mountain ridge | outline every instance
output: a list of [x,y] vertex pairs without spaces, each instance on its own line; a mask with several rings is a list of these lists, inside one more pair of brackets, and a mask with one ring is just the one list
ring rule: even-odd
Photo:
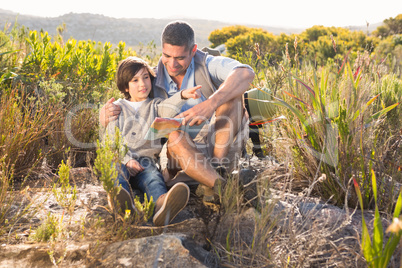
[[[44,17],[20,14],[9,10],[0,9],[0,23],[4,25],[15,22],[26,27],[31,30],[42,30],[46,31],[51,35],[57,35],[57,27],[66,24],[66,32],[63,33],[63,37],[67,39],[71,37],[78,40],[91,40],[104,43],[109,42],[113,44],[117,44],[121,41],[125,42],[128,47],[135,47],[141,44],[145,45],[153,41],[159,48],[161,43],[160,39],[161,33],[165,25],[171,21],[176,20],[173,18],[160,19],[148,18],[114,18],[99,14],[83,13],[69,13],[56,17]],[[196,34],[196,41],[200,47],[210,45],[208,38],[209,34],[214,30],[227,26],[236,25],[236,24],[210,20],[183,18],[175,18],[184,20],[192,25]],[[283,28],[249,24],[244,26],[261,28],[276,35],[283,33],[287,34],[296,33],[300,33],[305,29],[301,28]],[[367,31],[367,27],[357,26],[352,26],[348,29]],[[371,32],[375,26],[370,25],[368,29]]]

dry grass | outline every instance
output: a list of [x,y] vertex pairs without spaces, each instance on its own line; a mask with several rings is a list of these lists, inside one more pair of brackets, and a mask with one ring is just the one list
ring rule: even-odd
[[256,209],[250,208],[237,200],[242,200],[241,191],[236,195],[234,189],[230,187],[224,191],[227,195],[231,195],[231,203],[223,204],[230,209],[222,217],[217,234],[213,242],[213,248],[218,255],[223,267],[364,267],[365,261],[360,254],[359,235],[356,233],[345,235],[345,227],[350,226],[354,211],[348,211],[328,218],[324,217],[326,204],[310,196],[313,187],[308,187],[298,193],[294,191],[292,171],[281,165],[270,167],[252,182],[257,184],[259,205]]

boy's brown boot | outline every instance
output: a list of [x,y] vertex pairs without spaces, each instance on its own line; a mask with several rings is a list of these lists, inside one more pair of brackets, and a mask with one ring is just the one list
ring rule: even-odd
[[133,203],[133,198],[131,193],[122,187],[116,197],[116,198],[119,203],[121,212],[124,214],[127,209],[130,210],[131,215],[133,215],[134,211],[136,211],[135,207]]
[[153,218],[153,222],[155,226],[163,226],[169,224],[176,216],[187,204],[189,197],[190,192],[189,188],[185,183],[179,182],[174,185],[167,193],[162,195],[157,199],[155,207],[155,214]]

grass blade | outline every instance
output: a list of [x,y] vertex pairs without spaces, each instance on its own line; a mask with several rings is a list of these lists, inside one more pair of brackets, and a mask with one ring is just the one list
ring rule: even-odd
[[377,119],[388,112],[393,109],[400,104],[398,103],[391,105],[374,114],[370,117],[371,120],[369,121],[373,120],[376,120]]
[[401,232],[396,233],[398,234],[391,234],[389,239],[385,247],[384,251],[382,255],[382,261],[379,267],[383,267],[386,268],[395,250],[399,243],[401,236]]
[[297,78],[295,78],[296,81],[304,86],[315,99],[315,92],[305,83],[299,79]]
[[283,92],[293,98],[307,106],[311,107],[310,105],[299,98],[295,96],[290,93],[286,92],[288,91],[283,91]]
[[358,184],[355,178],[353,178],[353,181],[355,189],[360,205],[362,213],[362,242],[361,240],[362,245],[363,253],[368,263],[371,263],[373,260],[373,249],[371,245],[371,241],[368,230],[365,220],[363,212],[364,211],[363,206],[363,201],[361,192]]
[[402,208],[402,192],[399,192],[398,198],[396,204],[393,217],[395,218],[399,218],[400,213]]
[[[378,257],[382,255],[383,247],[383,229],[381,219],[379,212],[377,200],[377,190],[376,177],[374,171],[375,170],[371,170],[372,174],[372,189],[375,201],[375,214],[373,226],[373,244],[374,256]],[[381,258],[375,258],[374,261],[375,267],[379,267],[378,266],[380,259]]]
[[367,102],[364,109],[365,109],[375,101],[381,93],[378,94]]

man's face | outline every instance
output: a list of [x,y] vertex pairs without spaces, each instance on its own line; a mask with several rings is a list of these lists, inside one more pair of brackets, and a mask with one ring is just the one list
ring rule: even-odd
[[189,66],[194,55],[196,51],[197,45],[195,45],[191,50],[183,46],[176,46],[168,44],[164,44],[162,54],[162,62],[171,77],[184,76],[188,67]]

